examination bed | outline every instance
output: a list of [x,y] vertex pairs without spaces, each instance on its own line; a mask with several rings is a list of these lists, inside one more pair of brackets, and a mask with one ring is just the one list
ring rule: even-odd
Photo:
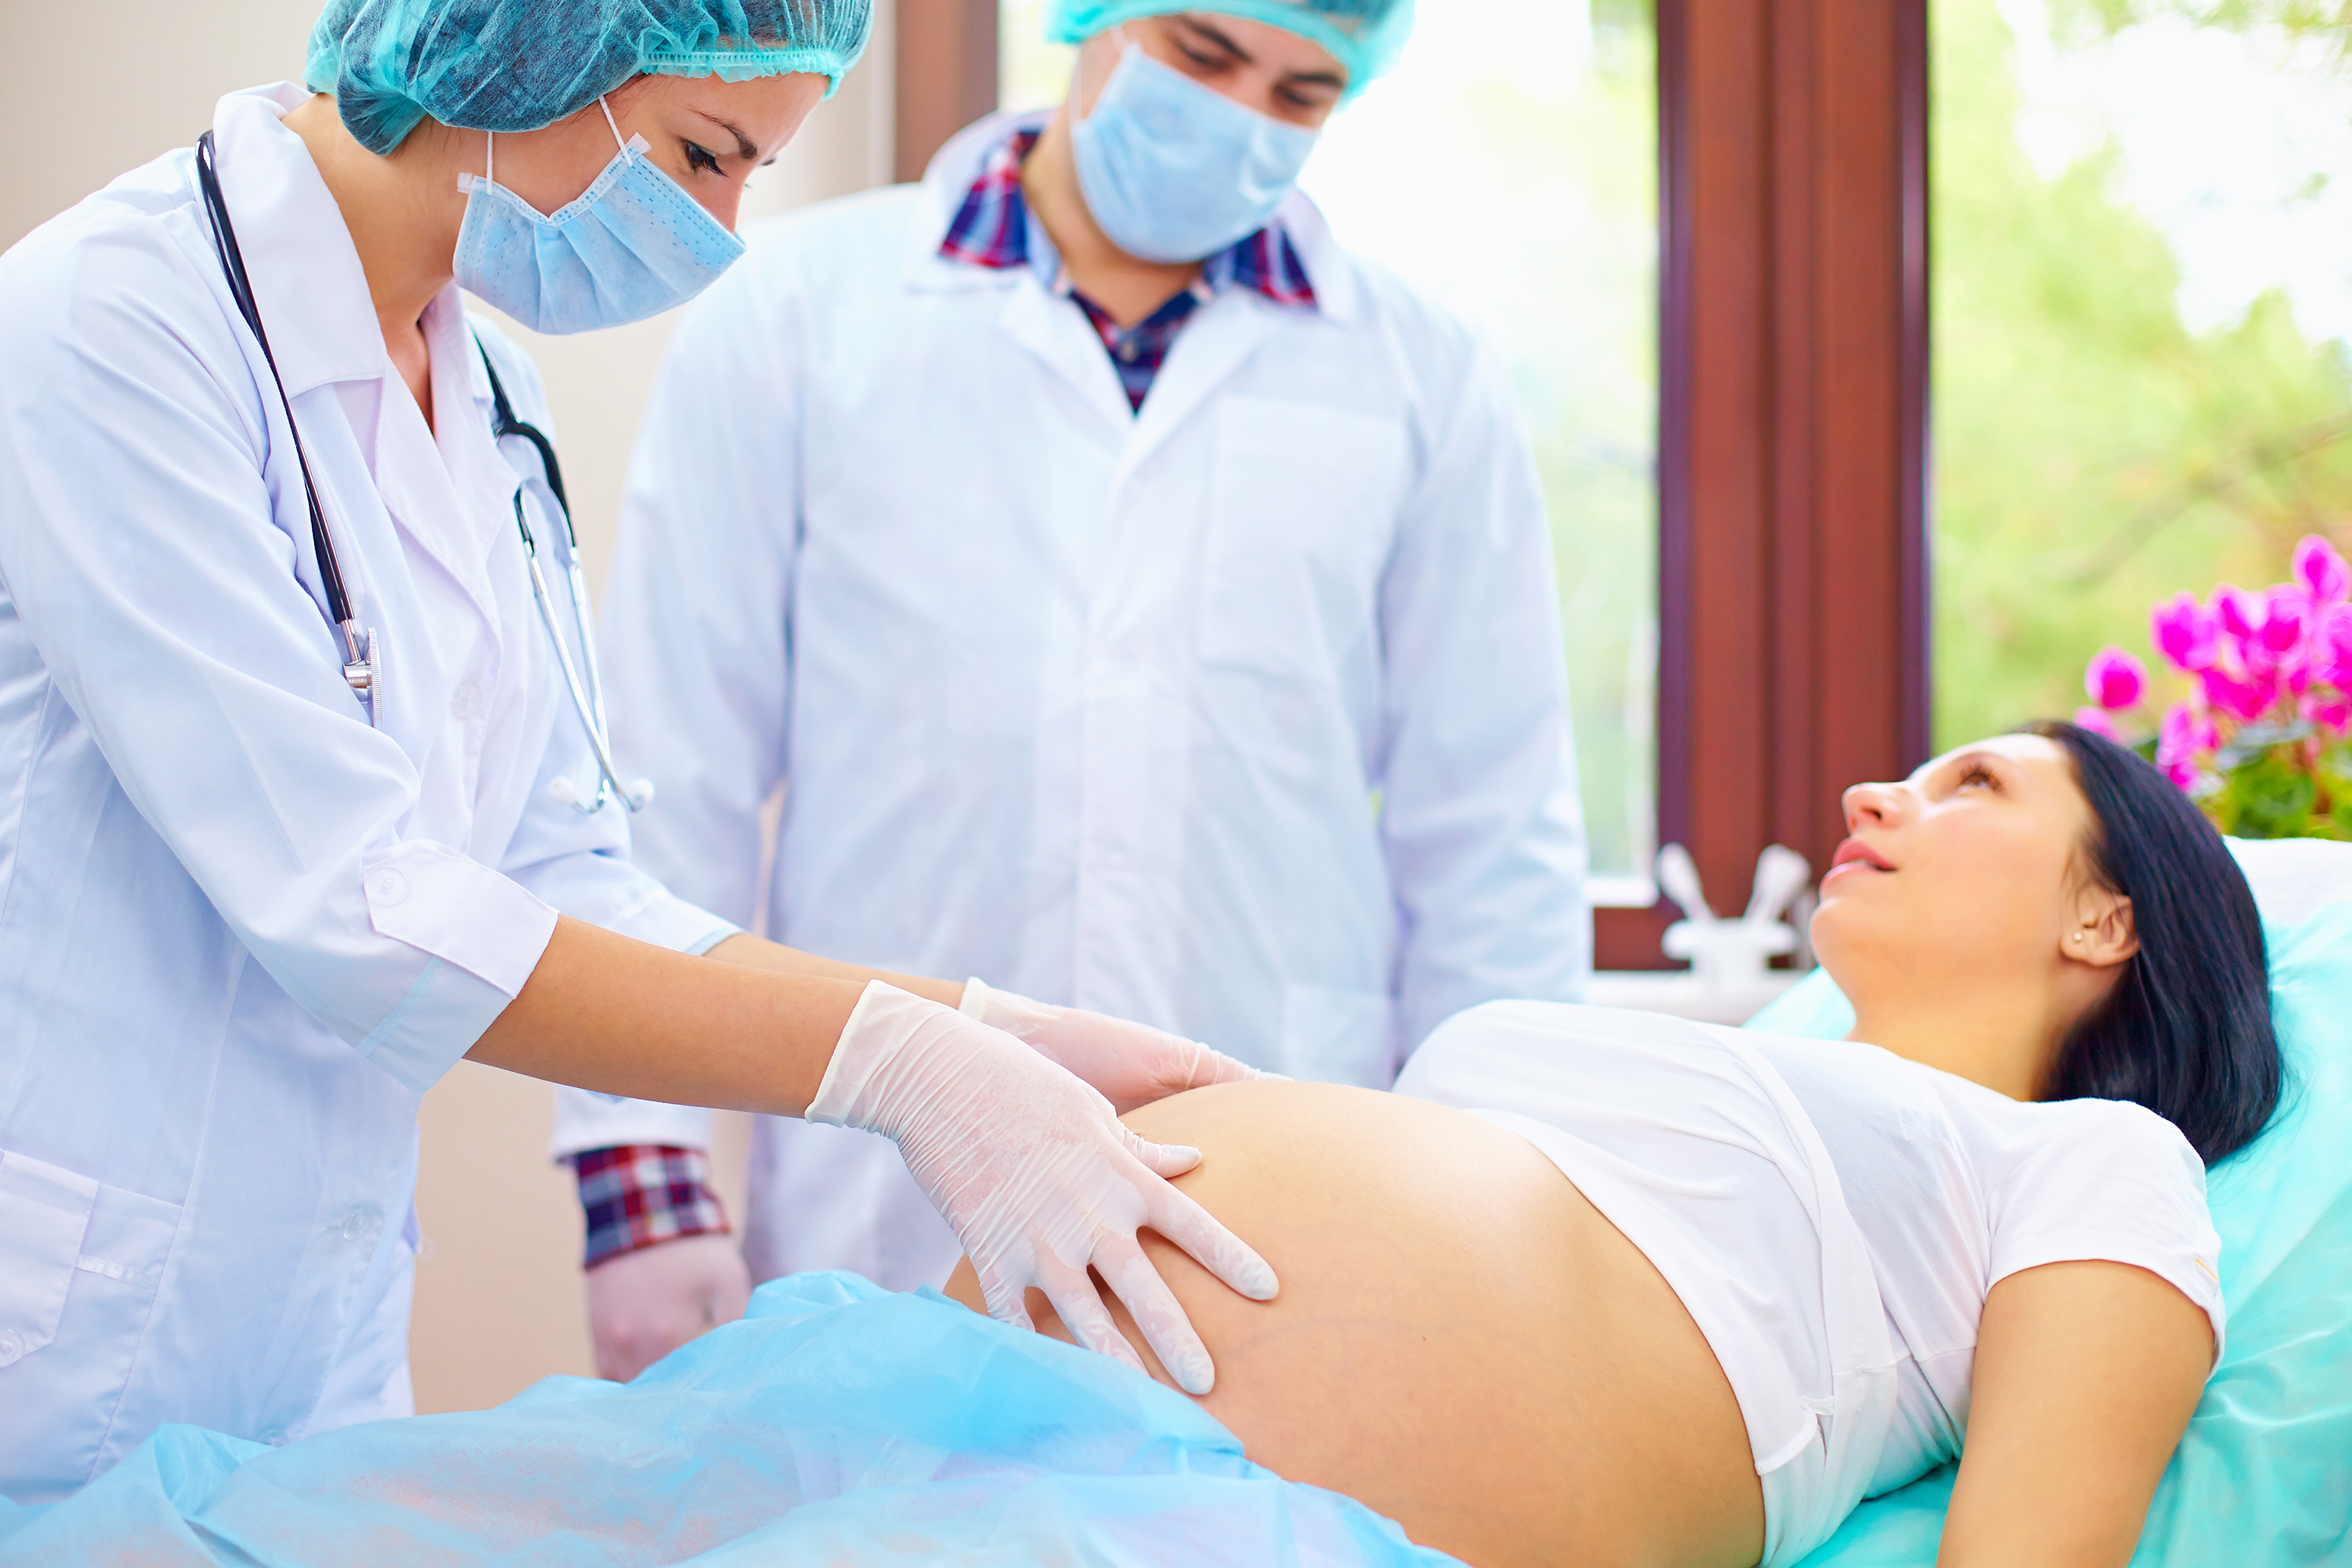
[[[629,1385],[551,1378],[495,1410],[372,1424],[274,1448],[190,1427],[166,1428],[75,1499],[43,1511],[0,1503],[0,1568],[36,1563],[598,1563],[771,1562],[1402,1564],[1446,1563],[1358,1503],[1250,1465],[1233,1437],[1180,1394],[1061,1343],[1007,1330],[936,1296],[891,1296],[850,1275],[804,1275],[762,1287],[748,1317],[680,1349]],[[2326,873],[2280,898],[2269,846],[2248,852],[2263,899],[2291,1090],[2271,1131],[2210,1178],[2231,1317],[2227,1350],[2157,1497],[2136,1564],[2267,1567],[2342,1561],[2352,1549],[2352,845],[2311,847],[2295,870]],[[1805,1568],[1930,1568],[1952,1474],[1947,1469],[1864,1505]],[[1837,1036],[1851,1017],[1824,976],[1792,989],[1758,1022],[1785,1032]]]

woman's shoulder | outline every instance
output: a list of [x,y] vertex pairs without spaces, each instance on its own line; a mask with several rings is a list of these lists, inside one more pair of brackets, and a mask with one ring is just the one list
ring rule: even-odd
[[10,413],[48,420],[58,406],[78,397],[163,400],[257,430],[257,395],[194,183],[193,151],[181,148],[132,171],[35,229],[0,256],[0,399]]
[[13,302],[26,288],[86,283],[89,267],[127,263],[186,270],[182,230],[202,217],[192,149],[180,147],[128,172],[36,226],[0,256],[0,302]]

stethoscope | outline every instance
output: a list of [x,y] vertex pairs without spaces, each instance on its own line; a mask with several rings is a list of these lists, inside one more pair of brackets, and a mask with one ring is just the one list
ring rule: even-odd
[[[612,755],[609,727],[588,612],[588,596],[566,492],[552,444],[541,430],[518,417],[486,350],[477,340],[494,402],[493,440],[519,437],[528,440],[539,455],[547,488],[554,497],[564,524],[564,567],[581,657],[576,663],[562,633],[518,480],[513,503],[533,595],[568,692],[590,743],[600,773],[593,798],[583,800],[572,779],[560,774],[548,787],[551,797],[591,816],[616,799],[632,813],[645,809],[655,792],[649,779],[622,784]],[[330,617],[342,639],[344,679],[375,719],[383,680],[373,632],[358,626],[287,394],[267,338],[215,169],[214,134],[208,130],[198,138],[195,159],[201,190],[234,303],[262,350],[280,398],[303,482],[314,548]]]

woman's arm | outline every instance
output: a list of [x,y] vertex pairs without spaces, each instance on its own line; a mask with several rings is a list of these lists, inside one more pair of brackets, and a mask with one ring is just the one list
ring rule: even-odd
[[1942,1538],[1937,1568],[2123,1568],[2135,1550],[2156,1487],[2193,1412],[2213,1362],[2214,1340],[2207,1313],[2178,1289],[2152,1272],[2117,1262],[2072,1261],[2030,1269],[2000,1281],[1989,1294],[1980,1322],[1966,1444]]

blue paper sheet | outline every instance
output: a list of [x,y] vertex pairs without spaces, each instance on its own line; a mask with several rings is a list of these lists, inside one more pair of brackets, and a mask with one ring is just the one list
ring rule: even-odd
[[775,1281],[755,1293],[747,1319],[696,1340],[628,1385],[552,1377],[495,1410],[367,1424],[275,1449],[188,1427],[166,1427],[74,1499],[42,1511],[0,1503],[0,1568],[107,1563],[313,1568],[320,1564],[763,1564],[800,1563],[1139,1565],[1217,1563],[1423,1568],[1454,1560],[1410,1544],[1394,1525],[1342,1495],[1286,1481],[1244,1459],[1239,1440],[1185,1397],[1063,1343],[1006,1329],[937,1295],[892,1295],[851,1274],[812,1274]]

